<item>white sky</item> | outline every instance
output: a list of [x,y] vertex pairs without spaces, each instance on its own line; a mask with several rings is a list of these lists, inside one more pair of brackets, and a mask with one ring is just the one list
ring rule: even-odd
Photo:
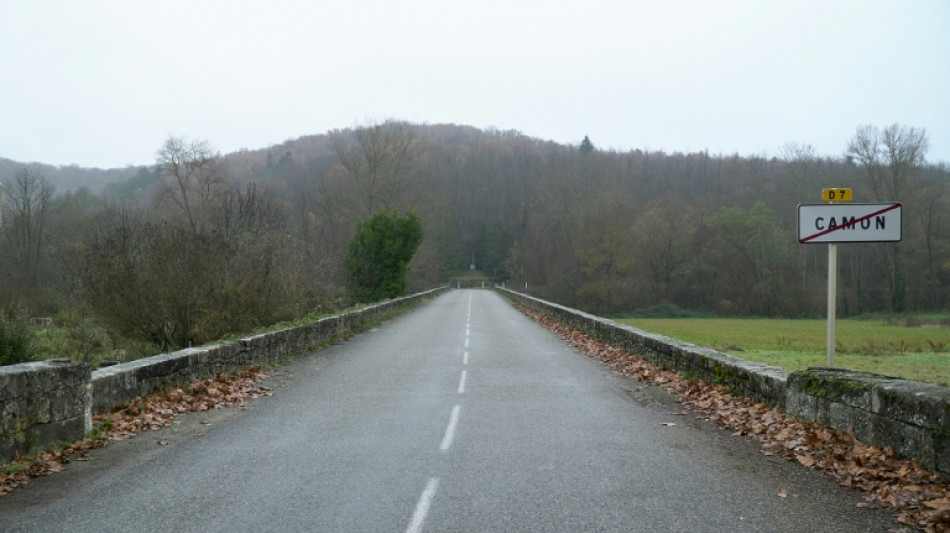
[[689,1],[415,0],[384,1],[186,0],[0,0],[0,156],[19,161],[106,167],[153,163],[156,151],[169,134],[207,140],[221,152],[262,148],[296,137],[393,118],[433,124],[444,122],[519,130],[530,136],[576,144],[587,134],[599,148],[681,151],[709,149],[711,153],[777,155],[787,142],[812,144],[821,155],[840,155],[860,124],[925,127],[930,137],[929,161],[950,161],[950,0]]

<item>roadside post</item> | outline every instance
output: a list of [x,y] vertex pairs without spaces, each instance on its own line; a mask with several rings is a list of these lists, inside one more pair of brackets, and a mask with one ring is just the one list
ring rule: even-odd
[[822,190],[822,198],[827,204],[802,204],[798,205],[799,231],[799,242],[805,244],[828,243],[827,341],[826,346],[828,367],[834,365],[837,287],[837,243],[846,242],[899,242],[902,237],[902,203],[870,204],[851,204],[852,190],[848,188],[829,188]]

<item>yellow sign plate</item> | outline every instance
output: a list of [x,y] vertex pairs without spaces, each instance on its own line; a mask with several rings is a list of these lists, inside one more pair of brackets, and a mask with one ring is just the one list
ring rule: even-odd
[[822,190],[822,200],[828,202],[848,202],[852,201],[852,189],[848,188],[828,188]]

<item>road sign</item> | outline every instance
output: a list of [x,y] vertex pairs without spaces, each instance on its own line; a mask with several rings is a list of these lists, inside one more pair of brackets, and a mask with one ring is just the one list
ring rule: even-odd
[[822,199],[827,202],[850,202],[852,199],[852,189],[848,188],[828,188],[822,190]]
[[887,204],[807,204],[799,205],[799,242],[804,243],[869,242],[895,242],[901,240],[902,203],[889,203]]

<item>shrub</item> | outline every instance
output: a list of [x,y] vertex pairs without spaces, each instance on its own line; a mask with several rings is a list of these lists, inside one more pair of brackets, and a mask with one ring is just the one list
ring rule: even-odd
[[32,331],[26,323],[15,319],[10,320],[0,316],[0,366],[11,365],[35,360],[37,356],[37,350],[33,341]]
[[354,299],[359,302],[373,302],[405,295],[408,289],[407,275],[410,263],[423,238],[423,230],[419,217],[411,211],[400,217],[395,211],[382,211],[365,220],[358,222],[353,238],[350,242],[344,264],[348,285]]

